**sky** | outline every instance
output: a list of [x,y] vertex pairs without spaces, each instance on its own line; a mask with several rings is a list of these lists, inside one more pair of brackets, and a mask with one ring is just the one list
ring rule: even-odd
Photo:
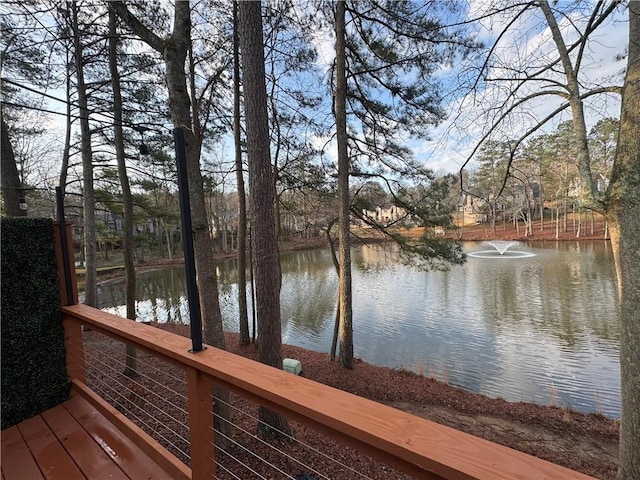
[[[462,88],[455,88],[455,82],[451,79],[460,74],[461,63],[451,68],[443,68],[438,74],[449,93],[445,103],[448,119],[431,131],[430,139],[410,139],[407,144],[413,151],[416,159],[435,171],[441,173],[457,173],[467,159],[479,139],[491,124],[491,116],[483,111],[500,101],[504,91],[491,84],[481,84],[481,88],[472,95]],[[617,59],[625,50],[628,40],[627,14],[624,10],[615,14],[613,21],[609,21],[599,28],[589,45],[581,75],[584,86],[602,83],[621,86],[626,61]],[[497,45],[495,58],[497,64],[488,71],[488,76],[497,76],[505,72],[501,65],[518,64],[529,66],[541,63],[555,49],[550,41],[550,32],[538,10],[538,15],[526,15],[510,29]],[[501,132],[507,138],[517,137],[526,127],[527,123],[544,116],[558,105],[558,100],[547,97],[533,104],[528,104],[526,114],[509,123]],[[604,116],[619,117],[620,99],[614,95],[605,97],[586,104],[588,127]],[[477,39],[487,45],[492,45],[508,19],[493,16],[475,25]],[[319,31],[313,41],[319,52],[319,66],[325,71],[334,60],[334,41],[330,33]],[[470,0],[466,19],[474,18],[487,8],[487,0]],[[561,21],[560,26],[567,39],[576,33],[571,27],[572,21],[579,25],[576,17]],[[226,142],[215,155],[222,156],[233,156],[232,142]],[[335,158],[335,145],[331,145],[327,154],[328,162]],[[60,125],[60,118],[52,115],[50,126]],[[559,7],[572,6],[575,2],[559,1]],[[316,146],[325,145],[326,138],[316,138]],[[50,101],[51,107],[63,111],[63,106]],[[549,129],[555,128],[555,122],[549,125]],[[570,118],[564,114],[563,120]],[[64,97],[60,91],[57,96]]]
[[[471,154],[474,148],[492,123],[492,115],[485,112],[504,101],[504,85],[485,83],[473,92],[458,86],[456,81],[464,64],[459,63],[451,68],[444,66],[438,74],[448,94],[443,105],[449,117],[431,131],[429,139],[407,139],[416,159],[437,173],[458,173]],[[487,77],[499,77],[507,73],[504,66],[517,65],[530,70],[532,66],[545,64],[548,59],[557,57],[557,51],[548,26],[540,9],[536,9],[513,24],[497,43],[496,39],[513,16],[512,10],[501,16],[493,15],[474,24],[476,39],[487,46],[496,45],[491,68],[487,70]],[[597,85],[622,85],[626,60],[624,55],[628,41],[627,9],[620,9],[593,34],[586,50],[579,77],[585,89]],[[526,111],[508,120],[498,132],[500,140],[517,138],[538,119],[544,118],[561,104],[558,96],[545,96],[526,104]],[[585,112],[588,129],[603,117],[619,117],[620,99],[618,95],[599,95],[595,100],[585,101]],[[326,70],[335,56],[333,36],[323,32],[313,39],[319,53],[319,65]],[[576,38],[576,28],[584,29],[584,22],[576,10],[572,15],[557,21],[567,44]],[[464,20],[481,18],[493,4],[513,4],[514,2],[489,2],[485,0],[470,0]],[[559,122],[571,119],[568,110],[539,132],[546,133],[554,130]],[[556,6],[563,10],[574,7],[575,2],[560,0]],[[531,93],[533,88],[544,88],[538,83],[528,89],[524,89],[523,94]],[[316,139],[316,145],[322,145],[327,139]],[[335,144],[328,156],[335,157]],[[588,10],[594,2],[583,2]],[[465,168],[474,168],[472,160]],[[557,74],[553,80],[564,81]]]
[[[458,95],[448,103],[447,110],[450,114],[449,119],[434,130],[431,141],[418,141],[412,145],[417,159],[423,159],[430,168],[437,172],[457,172],[468,158],[473,148],[491,124],[493,116],[482,111],[504,100],[504,91],[494,84],[485,84],[483,90],[473,95]],[[615,15],[613,20],[601,26],[593,37],[586,52],[580,79],[584,87],[603,84],[622,86],[625,63],[616,57],[624,53],[628,42],[628,28],[626,11]],[[515,24],[497,44],[495,57],[502,65],[513,64],[529,68],[534,65],[541,65],[551,55],[555,56],[555,47],[552,42],[550,30],[541,14],[527,16]],[[506,129],[501,130],[502,138],[516,138],[537,119],[543,118],[560,105],[559,97],[546,96],[534,102],[528,103],[526,114],[505,125]],[[584,103],[588,128],[604,116],[619,117],[620,99],[614,94]],[[477,39],[488,45],[493,45],[506,20],[493,17],[491,22],[487,20],[479,24]],[[558,22],[566,42],[575,37],[575,31],[571,26],[571,20],[580,25],[575,17]],[[477,0],[471,4],[468,17],[472,17],[485,10],[488,2]],[[499,66],[489,69],[488,76],[498,77],[507,72]],[[544,131],[553,131],[558,122],[553,121]],[[567,113],[560,116],[561,121],[571,119]],[[535,88],[542,89],[541,83],[535,83]],[[560,1],[559,6],[569,3]]]

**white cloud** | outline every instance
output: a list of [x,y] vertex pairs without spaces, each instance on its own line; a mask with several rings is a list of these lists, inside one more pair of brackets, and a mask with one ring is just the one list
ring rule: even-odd
[[[432,132],[432,141],[414,142],[413,149],[418,160],[424,160],[427,166],[437,171],[457,172],[470,154],[476,144],[500,112],[497,105],[509,105],[508,92],[502,84],[480,82],[480,87],[473,94],[452,98],[447,108],[450,118]],[[556,56],[556,47],[540,10],[536,9],[529,14],[523,15],[500,40],[495,51],[495,57],[498,61],[488,72],[488,78],[503,78],[513,74],[513,66],[530,72],[543,65]],[[628,42],[628,30],[626,22],[626,13],[616,12],[612,20],[605,22],[593,35],[586,50],[580,74],[580,81],[584,91],[596,86],[609,85],[622,85],[625,62],[617,61],[617,56],[623,53]],[[562,103],[559,96],[542,96],[526,104],[526,108],[516,114],[498,134],[514,138],[521,136],[527,129],[548,115]],[[603,116],[619,117],[620,100],[614,94],[592,98],[584,102],[588,128]],[[508,15],[488,17],[477,23],[477,39],[490,46],[512,17],[512,10]],[[573,25],[581,25],[579,16],[575,11],[572,17],[561,20],[559,26],[567,43],[575,40],[577,33]],[[520,98],[543,89],[560,89],[557,84],[538,82],[530,82],[523,86],[518,94]],[[487,11],[487,2],[479,0],[470,3],[469,18]],[[564,83],[559,63],[552,80]],[[555,128],[558,122],[552,122],[546,130]],[[570,118],[567,112],[561,119],[566,120]],[[575,58],[577,48],[572,54]],[[458,71],[463,67],[458,65]]]

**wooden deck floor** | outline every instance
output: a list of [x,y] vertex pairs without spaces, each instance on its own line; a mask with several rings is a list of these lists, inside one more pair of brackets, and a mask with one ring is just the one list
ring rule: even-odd
[[70,480],[81,479],[95,480],[110,479],[170,479],[171,477],[85,400],[78,395],[68,401],[1,432],[1,470],[2,480],[27,480],[50,479]]

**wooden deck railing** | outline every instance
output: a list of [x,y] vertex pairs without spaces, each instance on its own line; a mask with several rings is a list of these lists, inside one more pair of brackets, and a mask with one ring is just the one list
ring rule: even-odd
[[[190,353],[191,343],[189,339],[149,326],[118,317],[84,305],[67,305],[59,231],[56,227],[55,231],[67,354],[67,369],[75,393],[82,395],[124,432],[174,479],[201,479],[215,476],[216,460],[212,458],[213,428],[211,385],[216,384],[235,392],[259,405],[267,407],[333,438],[418,479],[451,480],[494,480],[503,479],[532,480],[594,480],[585,475],[517,451],[356,396],[212,347],[197,353]],[[87,386],[81,325],[143,350],[167,362],[178,365],[186,371],[191,466],[186,465]],[[66,257],[73,279],[71,297],[77,304],[77,296],[73,258]],[[71,246],[71,227],[67,225],[67,240]]]
[[[83,378],[84,366],[69,360],[75,389],[117,422],[153,458],[164,463],[175,478],[208,478],[216,471],[211,452],[213,431],[211,409],[211,384],[217,384],[353,447],[370,456],[419,479],[479,480],[512,479],[565,479],[586,480],[590,477],[514,450],[312,381],[212,347],[196,354],[188,352],[191,346],[189,339],[146,325],[133,322],[84,305],[63,306],[64,319],[68,338],[77,354],[77,339],[82,325],[148,352],[166,361],[179,364],[186,370],[191,448],[191,465],[190,469],[162,448],[139,429],[133,427],[113,408],[108,406],[86,386]],[[74,354],[71,359],[83,358]]]

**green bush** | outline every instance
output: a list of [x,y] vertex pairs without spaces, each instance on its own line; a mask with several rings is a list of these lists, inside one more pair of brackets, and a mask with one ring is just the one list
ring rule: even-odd
[[60,403],[69,398],[69,384],[65,363],[65,351],[57,272],[52,219],[8,218],[0,222],[1,271],[1,428],[4,429]]

